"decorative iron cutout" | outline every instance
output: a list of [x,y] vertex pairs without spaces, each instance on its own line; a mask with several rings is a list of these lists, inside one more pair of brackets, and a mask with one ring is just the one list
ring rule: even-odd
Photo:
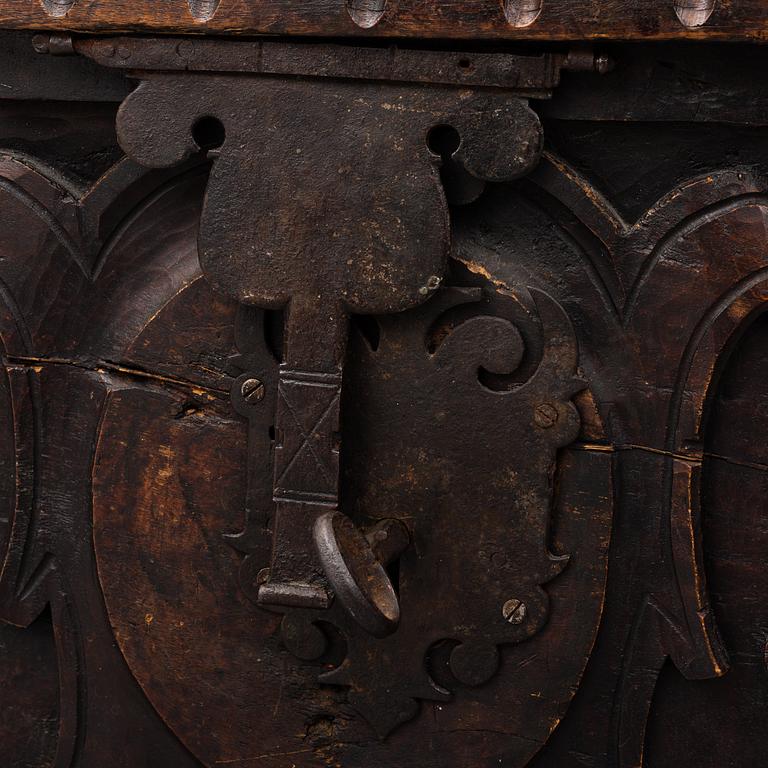
[[[556,452],[576,437],[580,419],[570,398],[585,385],[578,377],[575,335],[561,307],[533,288],[527,302],[541,327],[541,360],[525,381],[506,387],[527,352],[521,331],[508,318],[475,311],[454,326],[451,316],[484,300],[480,288],[442,288],[448,262],[450,229],[440,169],[452,168],[457,182],[450,198],[464,203],[480,195],[485,183],[514,180],[534,169],[542,150],[542,128],[524,95],[545,93],[554,83],[566,57],[519,57],[515,86],[507,90],[412,84],[410,69],[395,79],[383,69],[378,80],[294,79],[261,73],[264,63],[248,64],[228,45],[124,39],[123,67],[128,61],[140,83],[120,108],[117,125],[119,141],[130,157],[146,167],[169,167],[205,151],[213,161],[198,238],[200,264],[211,286],[243,307],[239,322],[247,322],[247,309],[282,310],[282,355],[277,374],[263,352],[264,336],[256,322],[238,337],[240,375],[231,392],[236,410],[248,418],[251,441],[246,529],[233,543],[248,554],[240,571],[244,590],[255,603],[282,615],[282,640],[299,659],[320,659],[326,652],[326,627],[333,626],[346,638],[346,659],[320,682],[349,689],[349,700],[382,737],[417,713],[421,699],[447,700],[458,687],[482,686],[498,673],[500,646],[531,638],[547,624],[550,602],[543,586],[563,571],[568,555],[552,555],[547,546]],[[377,349],[350,355],[352,319],[375,316],[381,334]],[[259,568],[253,521],[262,522],[272,534],[272,557]],[[347,417],[366,425],[364,441],[350,449],[341,441]],[[344,403],[350,359],[360,361],[355,400]],[[104,64],[104,41],[84,41],[77,46]],[[259,471],[272,456],[272,502]],[[400,484],[413,473],[424,473],[409,493]],[[266,451],[270,404],[274,410],[274,437]],[[391,456],[392,439],[403,448]]]
[[[511,180],[531,170],[541,153],[541,127],[537,117],[521,98],[442,87],[419,89],[399,84],[335,82],[324,78],[311,82],[255,75],[247,78],[197,73],[191,90],[188,76],[166,71],[163,77],[145,79],[120,108],[117,133],[128,154],[146,166],[170,166],[204,149],[216,153],[200,229],[200,262],[215,288],[246,305],[284,309],[284,350],[278,382],[273,497],[276,505],[272,561],[257,594],[261,604],[279,607],[327,608],[333,598],[328,571],[340,580],[345,569],[353,573],[361,598],[349,612],[359,617],[361,604],[370,604],[372,613],[362,624],[395,629],[391,588],[364,535],[347,554],[354,561],[346,562],[341,549],[322,563],[317,550],[324,514],[338,510],[339,405],[350,315],[400,312],[423,303],[440,285],[448,252],[447,207],[437,171],[441,158],[427,144],[433,126],[449,125],[460,138],[450,158],[477,180]],[[127,59],[175,70],[179,63],[166,41],[126,41]],[[213,71],[232,60],[229,46],[206,46]],[[95,42],[94,53],[101,59],[103,42]],[[230,108],[233,100],[241,105],[235,114]]]
[[[282,642],[300,659],[323,661],[329,647],[325,626],[333,624],[346,639],[347,656],[339,666],[318,676],[322,683],[349,688],[348,699],[382,737],[419,713],[419,700],[449,701],[460,687],[483,685],[496,674],[500,660],[498,646],[531,638],[546,624],[550,603],[543,587],[566,567],[569,555],[549,553],[548,536],[557,450],[575,439],[581,421],[570,398],[586,385],[577,376],[577,349],[572,327],[560,306],[544,293],[531,290],[540,330],[540,359],[532,370],[521,332],[509,318],[487,314],[487,298],[480,288],[446,287],[421,308],[391,318],[377,317],[378,339],[375,350],[356,328],[351,343],[355,361],[348,384],[355,402],[347,400],[344,412],[352,424],[365,426],[366,443],[355,442],[346,453],[343,476],[349,513],[377,547],[378,561],[385,563],[400,555],[394,608],[398,620],[378,624],[361,600],[358,607],[364,618],[350,611],[346,584],[335,590],[337,598],[329,610],[289,610],[282,623]],[[335,513],[340,523],[326,517],[319,549],[328,556],[327,536],[335,534],[341,545],[334,553],[351,554],[338,524],[352,527],[348,517]],[[250,520],[241,539],[255,542],[264,532],[261,516]],[[254,466],[268,455],[259,438],[248,450]],[[255,572],[249,554],[243,567],[247,584]],[[523,369],[525,380],[508,383]],[[353,579],[360,567],[345,572]]]
[[[417,700],[448,700],[457,689],[485,684],[499,670],[499,645],[519,642],[536,634],[546,623],[550,606],[543,586],[567,566],[568,554],[552,555],[547,547],[556,451],[575,439],[581,422],[570,398],[586,385],[576,377],[577,353],[574,333],[562,309],[546,294],[532,290],[541,330],[542,354],[534,372],[524,382],[492,389],[484,378],[512,376],[524,360],[526,347],[517,326],[504,317],[484,315],[480,289],[446,288],[425,306],[400,317],[380,318],[381,336],[376,351],[359,342],[354,349],[361,358],[354,390],[361,403],[348,418],[366,420],[367,445],[353,445],[346,471],[347,491],[356,512],[373,522],[388,509],[408,525],[415,545],[404,553],[399,562],[399,597],[402,614],[398,631],[384,640],[372,640],[346,620],[337,624],[348,638],[348,655],[339,667],[320,676],[321,682],[349,687],[349,700],[382,737],[418,713]],[[450,317],[458,310],[476,312],[453,325]],[[399,445],[397,457],[385,456],[387,440]],[[427,345],[434,330],[439,328],[434,351]],[[375,488],[378,498],[373,500],[366,484]]]

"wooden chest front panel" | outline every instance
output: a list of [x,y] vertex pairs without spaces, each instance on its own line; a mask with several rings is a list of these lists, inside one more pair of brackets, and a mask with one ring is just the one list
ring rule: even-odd
[[[451,244],[446,272],[409,305],[356,311],[374,277],[355,261],[344,298],[350,319],[343,357],[344,382],[316,413],[305,391],[291,400],[277,396],[294,337],[285,300],[265,309],[233,299],[200,268],[201,251],[220,254],[242,227],[259,238],[282,227],[311,243],[313,233],[341,243],[355,224],[311,218],[337,194],[336,213],[368,202],[349,193],[361,168],[339,167],[339,182],[310,177],[300,159],[287,179],[255,162],[218,209],[212,201],[226,156],[200,150],[173,167],[148,169],[122,153],[115,131],[119,104],[134,86],[122,74],[79,58],[36,59],[27,33],[4,33],[0,54],[10,64],[0,107],[0,207],[1,471],[0,672],[4,693],[0,731],[3,766],[225,766],[381,768],[759,766],[768,764],[764,733],[768,715],[765,486],[766,380],[766,111],[762,84],[748,75],[766,64],[761,48],[606,44],[617,67],[609,74],[566,72],[552,99],[530,102],[543,125],[544,151],[535,168],[515,181],[450,179],[452,149],[441,157],[434,133],[408,145],[410,123],[439,112],[432,96],[407,88],[379,112],[419,108],[393,123],[407,137],[391,151],[430,154],[434,167],[408,176],[400,213],[364,240],[424,262],[441,241]],[[323,440],[334,442],[339,506],[361,529],[392,518],[408,528],[409,545],[387,572],[400,601],[397,631],[375,638],[338,607],[278,608],[259,599],[273,554],[278,492],[305,492],[289,482],[292,470],[333,495],[333,471],[318,458]],[[294,218],[272,221],[272,197],[265,193],[249,221],[231,212],[266,179]],[[378,85],[345,83],[333,96],[378,107]],[[376,205],[391,206],[389,166],[370,164]],[[324,318],[302,332],[310,358],[322,341]],[[443,218],[431,183],[449,191],[450,226]],[[366,124],[345,125],[351,154]],[[328,284],[309,270],[292,289]],[[264,143],[264,158],[289,144],[284,135]],[[325,162],[322,140],[297,147]],[[332,130],[321,115],[306,132]],[[295,213],[292,195],[306,202],[306,217]],[[276,453],[287,468],[273,484]],[[296,419],[295,445],[283,432]]]

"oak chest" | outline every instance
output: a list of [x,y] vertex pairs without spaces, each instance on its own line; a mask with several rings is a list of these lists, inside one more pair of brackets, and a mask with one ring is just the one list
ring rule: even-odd
[[0,579],[0,768],[292,768],[760,768],[768,765],[768,509],[768,113],[768,6],[761,0],[434,0],[132,0],[0,0]]

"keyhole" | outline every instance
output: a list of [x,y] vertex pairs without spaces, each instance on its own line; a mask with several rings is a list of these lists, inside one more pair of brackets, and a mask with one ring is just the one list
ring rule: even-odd
[[458,159],[454,158],[462,143],[461,135],[452,125],[442,124],[433,127],[428,133],[426,138],[428,149],[435,155],[440,156],[440,176],[447,200],[452,205],[463,205],[474,201],[479,197],[485,186],[485,182],[469,173]]
[[431,152],[442,157],[444,161],[449,159],[458,149],[461,143],[461,138],[459,133],[453,126],[447,125],[437,125],[430,130],[427,136],[427,145]]
[[211,116],[203,116],[194,125],[192,129],[192,136],[194,141],[201,150],[209,150],[216,149],[222,146],[225,140],[226,136],[224,125],[218,118]]

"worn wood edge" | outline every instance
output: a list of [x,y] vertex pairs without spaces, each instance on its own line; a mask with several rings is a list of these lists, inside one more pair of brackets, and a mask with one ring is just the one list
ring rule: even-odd
[[673,0],[657,0],[630,8],[624,0],[602,0],[555,2],[545,0],[539,16],[526,26],[514,26],[500,3],[493,0],[442,0],[441,6],[410,0],[393,1],[371,26],[357,24],[342,0],[324,0],[308,6],[287,0],[272,0],[254,5],[244,0],[222,0],[210,14],[195,14],[189,0],[169,0],[161,4],[150,0],[113,0],[109,4],[92,0],[79,0],[51,5],[41,0],[0,0],[0,28],[98,33],[139,32],[184,34],[334,36],[339,37],[408,38],[531,41],[603,40],[663,40],[768,41],[768,6],[761,0],[743,0],[736,5],[716,3],[710,16],[697,25],[686,26],[676,13]]

